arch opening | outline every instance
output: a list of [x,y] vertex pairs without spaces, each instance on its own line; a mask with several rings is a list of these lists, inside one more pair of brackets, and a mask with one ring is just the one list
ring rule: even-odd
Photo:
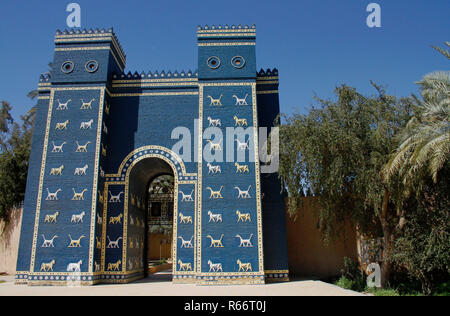
[[174,177],[174,167],[164,160],[156,157],[146,157],[134,165],[129,173],[127,188],[128,219],[127,232],[127,255],[128,271],[139,267],[134,264],[141,263],[139,268],[143,269],[144,277],[162,268],[171,272],[173,251],[173,232],[173,225],[176,203],[176,177]]

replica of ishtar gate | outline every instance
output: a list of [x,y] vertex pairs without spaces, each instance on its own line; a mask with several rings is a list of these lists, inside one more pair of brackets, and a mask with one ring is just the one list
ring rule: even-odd
[[63,285],[74,281],[86,286],[98,283],[125,283],[145,277],[149,260],[157,259],[164,250],[172,263],[172,282],[207,284],[262,284],[270,280],[288,280],[288,271],[284,199],[276,172],[262,172],[261,147],[258,129],[265,126],[269,134],[279,113],[278,84],[278,70],[256,71],[256,26],[206,27],[197,29],[198,71],[125,72],[126,56],[113,30],[56,31],[52,74],[40,78],[39,94],[24,208],[15,283],[51,285]]

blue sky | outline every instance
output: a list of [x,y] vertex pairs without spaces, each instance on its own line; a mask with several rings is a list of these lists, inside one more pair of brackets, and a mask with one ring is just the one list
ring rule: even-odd
[[[106,28],[113,27],[127,55],[127,71],[182,70],[197,68],[196,25],[255,24],[257,29],[257,64],[259,68],[278,68],[280,75],[280,99],[282,112],[306,111],[313,103],[313,94],[326,98],[331,97],[335,86],[344,83],[355,87],[364,94],[374,94],[369,80],[385,85],[389,93],[401,96],[417,93],[415,82],[428,72],[449,69],[448,61],[432,49],[430,45],[442,45],[446,41],[450,41],[450,0],[408,0],[372,1],[354,0],[341,1],[333,0],[259,1],[249,0],[205,1],[201,0],[93,1],[82,0],[68,1],[45,0],[41,1],[2,1],[0,13],[0,88],[0,99],[12,103],[14,117],[23,114],[35,103],[26,97],[27,92],[37,87],[39,75],[47,70],[47,65],[53,58],[53,39],[56,29],[66,29],[66,7],[71,1],[80,4],[82,12],[81,18],[82,28]],[[369,28],[366,24],[366,7],[371,1],[381,5],[381,28]]]

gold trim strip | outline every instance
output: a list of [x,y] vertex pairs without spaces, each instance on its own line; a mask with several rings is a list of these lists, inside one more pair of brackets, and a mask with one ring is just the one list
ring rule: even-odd
[[62,38],[79,37],[100,37],[109,36],[113,37],[114,35],[114,33],[109,32],[106,32],[102,33],[82,33],[64,34],[59,34],[55,35],[55,38]]
[[273,76],[265,77],[261,77],[257,75],[256,80],[258,81],[273,80],[279,80],[279,76]]
[[178,81],[197,82],[198,78],[183,77],[181,78],[175,78],[171,77],[173,78],[161,79],[143,79],[141,78],[132,80],[132,79],[127,80],[125,79],[116,79],[112,80],[112,84],[119,84],[134,83],[138,82],[147,83],[169,82],[173,81],[177,82]]
[[63,87],[56,87],[52,88],[52,90],[57,91],[70,91],[87,90],[98,90],[105,89],[105,86],[85,86],[83,87],[69,87],[71,88]]
[[42,152],[41,165],[39,180],[38,192],[35,215],[35,219],[33,236],[32,245],[30,265],[30,272],[33,273],[35,265],[35,259],[37,243],[40,217],[40,213],[42,200],[43,185],[45,174],[45,170],[47,157],[48,145],[51,123],[54,99],[55,90],[53,88],[50,93],[50,101],[49,101],[45,132],[44,141]]
[[198,43],[199,48],[200,47],[207,46],[254,46],[257,44],[254,42],[224,42],[220,43]]
[[202,86],[251,86],[255,84],[254,82],[221,82],[217,83],[202,83]]
[[265,90],[261,91],[257,91],[257,94],[277,94],[279,93],[278,90],[268,90],[264,91]]
[[269,274],[282,274],[289,273],[289,270],[265,270],[264,273]]
[[64,38],[58,39],[60,38],[55,38],[54,42],[58,44],[70,42],[74,42],[93,41],[111,41],[114,47],[117,51],[119,55],[124,63],[125,64],[126,57],[123,51],[120,47],[115,37],[111,35],[109,36],[105,36],[97,38],[76,37],[76,36],[69,38]]
[[147,83],[127,84],[112,84],[113,89],[114,88],[133,87],[156,87],[160,86],[162,87],[181,86],[198,86],[198,82],[180,82],[178,83]]
[[257,80],[257,84],[259,85],[270,84],[279,84],[279,81],[278,80],[274,81],[261,81]]
[[198,153],[197,174],[198,172],[197,181],[197,191],[196,198],[197,196],[196,223],[196,240],[197,240],[196,245],[197,248],[195,252],[197,261],[195,262],[196,266],[197,275],[201,273],[201,260],[202,252],[201,254],[202,234],[201,236],[202,230],[201,228],[202,226],[202,172],[203,169],[202,164],[203,155],[202,157],[203,149],[203,109],[204,89],[204,85],[200,83],[199,88],[199,101],[198,134]]
[[210,33],[203,33],[205,34],[198,33],[197,36],[200,37],[224,37],[232,36],[251,37],[256,37],[256,33],[255,32],[251,33],[219,33],[212,32]]
[[255,190],[256,196],[257,223],[258,237],[259,272],[262,273],[264,270],[263,241],[262,218],[262,210],[261,191],[259,155],[259,148],[258,143],[259,139],[258,130],[258,123],[257,102],[256,87],[256,83],[251,85],[252,90],[253,116],[254,138],[255,162],[255,178],[256,186]]
[[101,138],[102,134],[103,113],[105,94],[105,87],[100,90],[99,104],[97,129],[96,144],[96,148],[94,164],[94,174],[92,188],[91,213],[91,222],[89,252],[89,265],[88,270],[90,273],[94,272],[95,237],[96,217],[98,186],[98,180],[100,157]]
[[78,41],[76,42],[85,41],[107,41],[112,40],[112,36],[102,36],[104,37],[94,38],[79,37],[65,38],[55,38],[54,42],[57,43],[62,43],[71,42]]
[[226,33],[227,32],[236,32],[241,33],[256,32],[256,30],[255,28],[239,29],[234,28],[234,29],[231,28],[227,29],[223,29],[213,28],[215,29],[210,29],[204,30],[206,29],[197,30],[197,33],[209,33],[222,32]]
[[172,96],[191,95],[198,95],[198,92],[154,92],[150,93],[127,93],[123,94],[111,93],[110,96],[113,97],[125,97],[144,96]]
[[74,51],[91,50],[108,50],[112,49],[108,46],[99,46],[95,47],[71,47],[59,48],[55,48],[55,51]]

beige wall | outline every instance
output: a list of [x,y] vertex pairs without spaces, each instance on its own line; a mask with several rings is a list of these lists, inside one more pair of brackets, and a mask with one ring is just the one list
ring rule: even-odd
[[5,272],[10,275],[14,275],[15,273],[20,235],[22,213],[22,209],[13,209],[11,217],[9,222],[7,225],[3,222],[0,221],[0,273]]
[[323,279],[339,275],[340,271],[343,267],[343,257],[357,258],[356,238],[356,234],[354,229],[349,226],[346,230],[346,238],[340,238],[335,242],[331,242],[328,246],[324,245],[317,227],[318,220],[312,211],[320,207],[316,198],[312,197],[307,197],[304,201],[303,209],[299,211],[298,215],[296,220],[287,216],[287,233],[288,247],[289,269],[291,274],[298,277],[319,278]]
[[165,242],[161,244],[161,240],[167,241],[166,240],[172,241],[172,235],[168,236],[169,235],[159,234],[153,234],[153,233],[149,235],[148,242],[148,259],[151,260],[159,260],[161,254],[161,258],[168,259],[172,257],[172,247],[171,243],[168,244]]

